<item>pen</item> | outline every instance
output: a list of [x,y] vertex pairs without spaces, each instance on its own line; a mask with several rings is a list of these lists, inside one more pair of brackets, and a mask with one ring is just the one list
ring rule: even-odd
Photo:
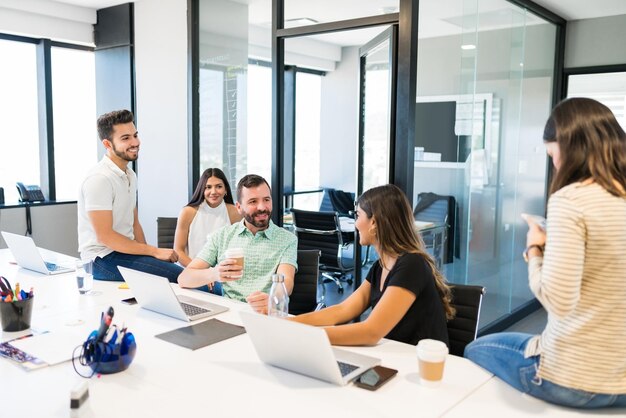
[[20,286],[19,282],[16,282],[15,287],[15,291],[14,289],[15,294],[16,299],[20,293]]

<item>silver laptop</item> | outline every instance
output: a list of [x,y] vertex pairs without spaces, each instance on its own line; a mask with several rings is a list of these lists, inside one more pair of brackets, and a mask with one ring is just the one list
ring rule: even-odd
[[287,370],[339,385],[345,385],[363,373],[370,368],[380,364],[380,359],[363,355],[332,347],[324,329],[264,315],[241,311],[243,323],[259,357],[265,363]]
[[179,296],[175,294],[167,278],[119,266],[117,266],[125,281],[130,287],[134,296],[141,307],[162,314],[186,321],[191,321],[215,315],[227,311],[229,308],[182,295]]
[[70,267],[59,265],[55,263],[45,261],[42,256],[31,237],[11,233],[2,231],[2,235],[13,255],[18,265],[23,268],[45,274],[50,275],[70,272],[76,270]]

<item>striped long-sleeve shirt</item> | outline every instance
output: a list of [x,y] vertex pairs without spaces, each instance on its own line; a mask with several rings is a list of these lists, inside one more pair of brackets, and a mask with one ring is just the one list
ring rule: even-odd
[[548,322],[544,331],[529,342],[525,353],[526,357],[541,354],[538,376],[562,386],[596,393],[615,394],[626,394],[626,199],[613,196],[596,183],[573,183],[552,194],[548,203],[546,243],[544,257],[533,257],[529,263],[529,283],[532,291],[548,312]]

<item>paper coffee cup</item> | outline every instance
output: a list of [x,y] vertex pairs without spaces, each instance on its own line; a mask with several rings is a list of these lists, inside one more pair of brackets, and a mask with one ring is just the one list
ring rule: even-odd
[[237,265],[240,265],[243,270],[244,264],[244,252],[243,248],[230,248],[226,250],[225,254],[225,258],[229,259],[233,259],[235,260]]
[[421,384],[427,387],[436,387],[440,385],[442,380],[445,362],[446,357],[448,353],[448,348],[445,343],[437,340],[428,339],[420,340],[416,348],[419,366],[420,384]]

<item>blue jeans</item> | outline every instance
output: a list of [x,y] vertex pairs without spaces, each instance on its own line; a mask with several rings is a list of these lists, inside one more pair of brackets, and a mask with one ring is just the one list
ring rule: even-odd
[[[115,251],[102,258],[97,256],[93,263],[93,275],[95,280],[112,281],[124,281],[117,267],[121,266],[133,269],[168,278],[169,282],[176,283],[179,275],[184,268],[177,264],[160,260],[150,256],[124,254]],[[217,295],[222,295],[222,288],[221,283],[216,282],[210,292]],[[208,286],[204,286],[199,289],[209,292]]]
[[114,251],[104,257],[97,257],[93,262],[93,275],[95,280],[114,281],[125,281],[116,266],[121,266],[140,271],[168,278],[169,282],[176,283],[179,275],[184,269],[178,264],[160,260],[150,256],[125,254]]
[[465,357],[491,372],[519,391],[548,402],[569,407],[583,408],[626,407],[626,394],[617,395],[593,393],[564,387],[536,376],[539,365],[540,356],[524,358],[525,347],[533,335],[509,332],[492,334],[479,338],[467,346],[464,353]]

